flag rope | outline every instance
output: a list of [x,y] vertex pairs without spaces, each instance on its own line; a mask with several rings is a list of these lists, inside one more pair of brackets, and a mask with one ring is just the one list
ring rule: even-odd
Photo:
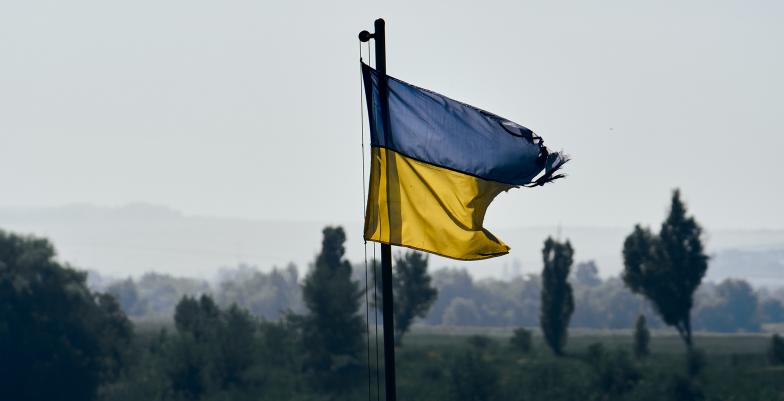
[[[365,273],[365,291],[366,321],[366,344],[367,352],[366,359],[367,363],[368,385],[368,400],[371,401],[372,397],[372,382],[370,340],[369,302],[368,289],[368,269],[367,246],[367,241],[363,238]],[[363,218],[364,218],[365,186],[365,160],[364,137],[364,127],[363,88],[362,77],[360,73],[360,93],[359,104],[361,120],[361,152],[362,174],[362,202]],[[361,62],[362,60],[362,43],[359,41],[359,56]]]
[[[367,241],[363,238],[365,273],[365,294],[366,316],[366,338],[368,381],[368,401],[372,400],[372,374],[370,340],[370,314],[369,285]],[[375,243],[372,243],[373,253],[371,264],[373,269],[373,300],[374,322],[375,357],[376,379],[376,400],[380,400],[379,354],[378,335],[377,287],[376,256],[376,248]],[[365,170],[366,164],[365,154],[364,107],[364,82],[360,70],[360,97],[361,135],[362,191],[362,200],[363,222],[365,212],[366,188],[365,184],[366,176]],[[371,63],[372,52],[371,45],[368,41],[368,58]],[[359,46],[359,54],[360,62],[363,62],[362,53],[362,44],[360,41]]]

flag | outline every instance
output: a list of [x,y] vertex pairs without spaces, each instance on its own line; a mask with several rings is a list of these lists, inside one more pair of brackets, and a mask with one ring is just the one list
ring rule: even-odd
[[[364,231],[365,240],[407,247],[462,260],[478,260],[507,254],[510,248],[483,227],[485,213],[492,200],[500,193],[519,186],[538,186],[563,176],[556,173],[567,160],[562,154],[548,151],[541,138],[525,127],[493,114],[388,76],[384,77],[363,62],[361,66],[367,102],[371,137],[370,180]],[[386,90],[381,86],[382,80],[386,81]]]

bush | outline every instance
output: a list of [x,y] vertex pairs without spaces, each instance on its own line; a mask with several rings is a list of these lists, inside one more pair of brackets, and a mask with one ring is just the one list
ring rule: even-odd
[[497,385],[499,381],[499,374],[494,365],[491,364],[482,359],[482,356],[475,352],[468,351],[463,353],[453,360],[450,368],[451,400],[462,401],[477,401],[494,400]]
[[492,344],[492,340],[486,336],[478,335],[472,335],[467,340],[468,344],[477,349],[482,350],[487,348]]
[[640,315],[637,320],[635,327],[634,340],[634,354],[639,360],[649,355],[650,332],[647,327],[646,319],[644,315]]
[[687,372],[690,377],[694,377],[700,374],[704,369],[706,365],[706,359],[705,354],[701,349],[693,348],[689,349],[686,355],[687,363]]
[[530,353],[532,349],[532,334],[530,330],[523,328],[519,328],[514,331],[513,335],[510,339],[510,344],[512,348],[524,354]]
[[614,396],[620,396],[629,392],[633,389],[642,378],[642,374],[634,364],[626,351],[619,350],[610,354],[603,355],[595,362],[597,375],[596,380],[596,388],[600,390],[602,394]]
[[774,334],[771,338],[770,346],[768,352],[768,356],[770,363],[776,365],[780,365],[784,364],[784,339],[780,336],[778,334]]
[[593,343],[588,346],[586,351],[587,357],[587,361],[592,364],[595,363],[603,358],[605,353],[604,347],[602,343]]
[[696,382],[690,379],[680,376],[675,376],[669,384],[668,393],[669,391],[669,399],[680,401],[701,401],[705,399],[705,397],[702,390]]

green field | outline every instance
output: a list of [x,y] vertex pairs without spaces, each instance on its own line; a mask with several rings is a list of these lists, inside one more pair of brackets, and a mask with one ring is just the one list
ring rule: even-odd
[[[467,338],[473,335],[479,335],[488,337],[498,344],[505,344],[512,335],[513,328],[455,327],[436,327],[418,326],[405,338],[406,345],[412,347],[457,345],[465,343]],[[720,355],[743,354],[764,354],[769,346],[771,333],[750,333],[736,334],[702,333],[697,332],[695,336],[695,344],[701,349],[711,354]],[[567,353],[577,353],[584,352],[589,345],[595,343],[603,343],[607,349],[631,349],[633,339],[631,330],[608,330],[570,329]],[[655,354],[682,354],[684,350],[683,343],[674,330],[652,330],[651,351]],[[545,347],[542,337],[534,329],[534,349],[540,349]]]
[[[628,331],[572,330],[565,358],[555,358],[547,349],[541,336],[534,334],[532,351],[529,355],[512,350],[508,341],[512,330],[472,328],[420,328],[404,339],[405,345],[398,350],[398,374],[401,400],[445,400],[462,399],[454,391],[456,380],[470,380],[471,371],[494,384],[487,395],[472,399],[525,400],[709,400],[784,400],[784,367],[771,366],[766,355],[770,342],[770,334],[737,334],[727,335],[697,333],[694,344],[702,353],[702,369],[689,380],[685,347],[677,335],[666,332],[654,333],[651,339],[651,355],[641,361],[631,357],[632,333]],[[486,336],[490,342],[480,346],[472,345],[471,336]],[[600,354],[591,353],[589,346],[599,343],[603,350]],[[475,383],[468,386],[481,387],[482,383]]]
[[[650,345],[651,354],[647,358],[637,359],[632,355],[633,333],[627,330],[604,331],[571,329],[565,357],[554,357],[537,331],[533,329],[532,350],[526,354],[510,346],[511,329],[502,328],[418,326],[403,339],[403,345],[397,348],[397,372],[399,401],[479,401],[500,400],[504,401],[667,400],[784,401],[784,366],[770,364],[767,355],[772,333],[746,334],[695,333],[695,344],[700,356],[692,359],[694,368],[689,374],[687,353],[681,339],[671,331],[653,331]],[[315,394],[294,383],[305,383],[309,380],[300,372],[274,366],[268,366],[277,378],[270,386],[284,386],[279,388],[267,387],[257,395],[266,400],[265,394],[279,394],[287,400],[331,400],[330,396]],[[378,393],[383,400],[383,388],[376,388],[378,377],[383,384],[383,373],[374,367],[383,365],[383,354],[376,362],[375,337],[371,331],[370,344],[370,399],[375,401]],[[153,339],[164,327],[170,333],[176,332],[169,321],[136,322],[136,330],[141,338]],[[341,399],[359,400],[368,399],[368,370],[363,368],[352,376],[357,390]],[[301,349],[276,349],[279,354],[290,353],[293,359],[300,358]]]

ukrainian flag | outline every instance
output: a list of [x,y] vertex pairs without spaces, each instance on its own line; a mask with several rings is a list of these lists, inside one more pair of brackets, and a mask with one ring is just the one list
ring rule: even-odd
[[483,227],[485,213],[492,200],[500,193],[519,186],[537,186],[561,177],[557,172],[568,159],[561,154],[548,151],[541,138],[525,127],[485,111],[379,73],[362,62],[362,71],[369,114],[371,141],[371,171],[364,232],[365,239],[386,244],[404,246],[460,260],[478,260],[507,254],[510,248]]

